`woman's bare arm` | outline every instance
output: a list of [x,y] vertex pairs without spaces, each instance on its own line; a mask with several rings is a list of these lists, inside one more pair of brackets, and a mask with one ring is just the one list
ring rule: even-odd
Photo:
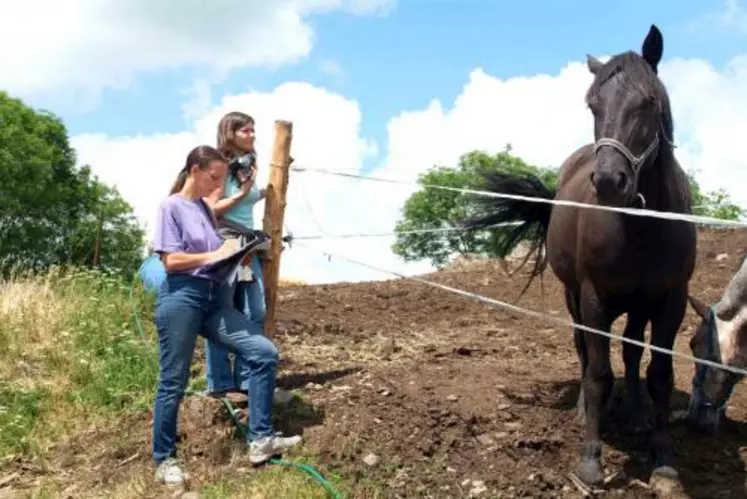
[[202,253],[190,253],[177,252],[173,253],[161,253],[160,256],[161,260],[165,267],[167,272],[177,272],[196,268],[206,264],[213,260],[214,256],[214,252]]
[[242,186],[241,190],[232,196],[227,198],[223,198],[225,181],[225,178],[227,174],[227,168],[223,168],[221,171],[221,176],[218,187],[205,199],[207,203],[214,211],[216,216],[219,217],[223,215],[241,201],[247,194],[252,183],[253,182],[249,181],[247,187]]

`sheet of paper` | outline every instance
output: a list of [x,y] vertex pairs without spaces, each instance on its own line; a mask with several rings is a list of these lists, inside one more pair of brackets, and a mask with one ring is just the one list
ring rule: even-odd
[[204,267],[206,271],[212,273],[221,279],[230,282],[235,278],[239,271],[240,265],[245,256],[262,243],[265,241],[260,238],[256,239],[239,248],[225,257],[209,264]]

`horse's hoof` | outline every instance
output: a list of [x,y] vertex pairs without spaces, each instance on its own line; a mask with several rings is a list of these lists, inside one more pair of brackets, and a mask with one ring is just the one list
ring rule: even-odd
[[688,497],[683,488],[679,480],[678,472],[673,468],[669,466],[662,466],[655,469],[652,473],[649,484],[650,488],[656,495],[656,497],[666,499],[683,499]]
[[599,461],[594,459],[582,459],[576,474],[585,484],[593,487],[602,485],[604,481],[604,478]]

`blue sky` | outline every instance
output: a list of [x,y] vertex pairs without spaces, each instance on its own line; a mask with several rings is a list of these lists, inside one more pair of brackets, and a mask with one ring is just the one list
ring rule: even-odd
[[[555,72],[570,60],[581,60],[587,51],[597,55],[638,48],[651,22],[656,23],[665,35],[665,57],[700,57],[720,67],[743,46],[744,38],[689,26],[692,21],[718,8],[717,4],[705,0],[631,1],[607,4],[602,8],[597,0],[555,2],[540,0],[505,2],[482,0],[401,0],[393,11],[385,16],[353,16],[340,12],[316,15],[310,20],[315,32],[314,49],[306,60],[276,68],[252,68],[235,71],[223,82],[213,87],[214,103],[223,95],[240,93],[250,88],[267,92],[282,82],[303,80],[359,101],[363,115],[362,134],[385,144],[385,122],[402,110],[423,108],[432,98],[439,98],[448,105],[460,93],[470,71],[479,66],[499,78]],[[177,69],[140,74],[126,90],[105,90],[98,108],[79,113],[67,112],[63,116],[72,134],[97,131],[115,135],[148,134],[158,132],[175,132],[185,128],[180,108],[186,97],[179,91],[196,77],[206,76],[198,71]],[[341,70],[339,74],[324,69],[330,60]]]

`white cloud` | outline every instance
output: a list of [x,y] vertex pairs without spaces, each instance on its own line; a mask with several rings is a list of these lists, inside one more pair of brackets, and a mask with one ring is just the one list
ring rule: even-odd
[[209,2],[198,0],[131,0],[127,1],[77,0],[66,2],[50,2],[46,0],[6,1],[2,12],[3,28],[0,32],[0,66],[13,69],[0,73],[0,87],[18,96],[75,97],[78,105],[82,99],[94,103],[103,87],[122,88],[128,85],[136,73],[180,67],[198,67],[219,75],[243,66],[274,66],[297,61],[309,54],[315,36],[306,19],[310,14],[340,10],[359,15],[389,12],[396,0],[216,0]]
[[718,10],[707,13],[693,20],[689,25],[691,29],[713,33],[714,29],[721,34],[725,34],[731,32],[738,34],[747,34],[747,11],[742,6],[740,0],[725,0],[722,7]]
[[181,90],[181,94],[187,97],[182,106],[182,116],[185,120],[190,122],[198,118],[209,111],[212,106],[212,87],[211,83],[208,79],[198,78],[188,86]]
[[397,0],[294,0],[293,3],[296,8],[303,12],[318,10],[320,11],[339,10],[356,15],[383,15],[390,14],[396,6]]
[[[216,124],[224,111],[243,109],[258,118],[259,150],[262,165],[268,164],[273,131],[272,119],[289,119],[294,122],[293,155],[298,166],[334,169],[359,169],[365,156],[377,156],[380,166],[369,174],[412,181],[434,163],[453,164],[462,153],[476,148],[496,153],[510,142],[516,154],[537,165],[558,165],[575,149],[592,138],[592,120],[582,98],[592,78],[583,62],[571,62],[557,73],[501,80],[475,69],[453,105],[447,107],[435,99],[424,109],[402,112],[388,123],[387,153],[379,155],[377,145],[360,136],[361,112],[356,102],[304,83],[288,83],[267,94],[253,93],[226,98],[194,123],[194,128],[180,134],[122,138],[88,135],[73,137],[81,162],[88,162],[106,180],[119,185],[125,197],[134,203],[139,217],[150,224],[158,202],[165,195],[188,150],[198,143],[213,143]],[[736,57],[722,70],[702,60],[669,60],[662,65],[661,74],[669,90],[675,115],[677,154],[684,167],[700,170],[699,178],[706,188],[727,187],[740,203],[747,205],[747,166],[740,142],[747,122],[747,55]],[[297,234],[319,234],[317,223],[333,234],[386,232],[392,230],[402,204],[413,188],[309,173],[291,173],[286,224]],[[380,279],[388,276],[335,260],[329,262],[296,246],[284,255],[281,274],[313,282]],[[404,264],[390,252],[391,238],[308,241],[314,248],[325,248],[378,266],[408,273],[424,271],[428,264]],[[255,211],[256,224],[261,224],[263,204]],[[267,167],[260,171],[259,182],[266,182]],[[313,209],[313,217],[307,209],[304,191]]]
[[662,69],[662,78],[668,85],[676,126],[675,139],[678,146],[677,157],[684,168],[697,170],[699,182],[707,189],[725,187],[740,204],[747,206],[747,193],[741,186],[747,184],[747,157],[740,151],[744,133],[747,129],[747,103],[743,96],[747,95],[747,53],[733,58],[721,72],[707,62],[699,59],[684,60],[678,59],[668,62]]
[[747,34],[747,11],[741,6],[741,2],[738,0],[726,0],[720,19],[723,25],[728,28],[733,28],[743,34]]
[[[579,146],[593,139],[592,117],[584,103],[584,95],[592,78],[584,62],[571,62],[554,75],[546,74],[502,80],[475,69],[451,108],[445,110],[439,100],[433,100],[424,110],[403,112],[389,122],[388,156],[379,175],[403,177],[410,181],[433,163],[454,164],[464,152],[475,149],[498,152],[509,142],[514,153],[531,163],[544,166],[558,166]],[[747,129],[747,103],[742,96],[747,95],[747,54],[735,57],[721,70],[700,59],[674,59],[661,64],[660,74],[669,91],[674,113],[676,153],[683,167],[696,170],[703,186],[710,189],[735,185],[733,179],[747,180],[747,160],[742,153],[738,137]],[[733,197],[747,206],[747,192],[740,188],[730,188]]]

